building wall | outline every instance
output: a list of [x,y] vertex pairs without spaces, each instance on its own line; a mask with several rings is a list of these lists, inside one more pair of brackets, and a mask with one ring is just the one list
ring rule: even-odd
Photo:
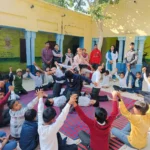
[[20,63],[20,38],[24,39],[24,32],[20,30],[16,30],[1,28],[0,31],[0,71],[7,72],[9,67],[12,66],[14,70],[17,68],[25,68],[26,64],[24,63]]

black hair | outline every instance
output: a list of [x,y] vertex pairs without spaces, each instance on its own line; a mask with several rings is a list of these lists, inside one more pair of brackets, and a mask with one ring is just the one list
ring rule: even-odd
[[132,42],[129,44],[134,46],[135,45],[134,42]]
[[99,66],[98,64],[92,64],[92,68],[96,71]]
[[107,117],[107,111],[103,108],[101,108],[99,107],[95,109],[95,116],[98,122],[100,123],[104,123],[106,121]]
[[28,109],[25,113],[25,115],[24,116],[26,121],[33,121],[37,114],[37,111],[34,109]]
[[136,72],[136,74],[140,74],[141,76],[141,72]]
[[46,41],[48,42],[45,42],[45,44],[50,44],[50,41]]
[[48,107],[52,107],[53,106],[52,102],[51,104],[48,97],[45,102],[45,106]]
[[54,108],[50,107],[49,107],[45,109],[43,113],[43,119],[45,123],[48,123],[49,122],[56,117],[57,114]]
[[65,72],[65,77],[71,79],[73,77],[73,73],[69,70]]
[[123,74],[125,77],[125,73],[123,72],[121,72],[120,75]]
[[4,94],[5,90],[4,88],[0,88],[0,92],[3,92]]
[[4,75],[3,78],[3,80],[9,80],[10,76],[9,78],[9,75]]
[[13,106],[17,100],[11,100],[7,102],[7,104],[10,110],[11,109],[13,108]]
[[145,107],[137,106],[139,105],[134,105],[135,108],[140,111],[142,115],[145,115],[146,113],[149,109],[149,104],[148,106],[147,102]]
[[41,73],[41,71],[40,70],[36,70],[35,73]]
[[[116,53],[116,49],[115,45],[112,45],[111,44],[111,48],[113,46],[114,48],[113,54],[114,53],[115,54]],[[109,50],[111,53],[111,49]]]
[[105,71],[106,75],[109,75],[109,71],[107,70]]

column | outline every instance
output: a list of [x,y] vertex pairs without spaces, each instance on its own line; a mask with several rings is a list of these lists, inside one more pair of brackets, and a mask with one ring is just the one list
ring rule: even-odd
[[138,50],[139,42],[139,37],[135,37],[135,50],[137,51]]
[[79,40],[79,46],[80,48],[84,48],[84,37],[80,37]]
[[64,35],[62,34],[56,34],[56,44],[58,44],[61,52],[62,55],[63,53],[63,45]]
[[143,56],[144,46],[146,38],[145,36],[141,36],[140,38],[139,36],[139,46],[138,55],[138,59],[136,67],[136,71],[139,72],[141,71],[142,67],[142,62]]
[[35,61],[35,43],[36,33],[35,32],[31,32],[31,72],[34,73],[35,72],[35,68],[33,64]]
[[124,37],[118,37],[119,42],[119,46],[118,59],[117,67],[119,72],[124,72],[125,70],[125,66],[123,62],[124,48],[124,42],[126,38]]
[[26,60],[27,66],[30,70],[31,68],[31,55],[30,51],[31,45],[30,41],[31,37],[31,32],[29,31],[25,31],[26,47],[26,58],[27,62]]

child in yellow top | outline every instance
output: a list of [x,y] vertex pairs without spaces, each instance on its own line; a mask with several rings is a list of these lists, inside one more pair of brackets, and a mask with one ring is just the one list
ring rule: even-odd
[[134,114],[130,113],[127,109],[122,99],[120,94],[118,95],[120,99],[119,104],[120,111],[122,115],[126,117],[129,121],[129,122],[125,127],[124,129],[120,130],[116,128],[113,128],[111,132],[115,136],[124,143],[130,147],[139,149],[143,148],[147,146],[147,138],[150,125],[150,113],[147,113],[148,109],[149,109],[149,105],[147,103],[139,101],[136,101],[133,108]]

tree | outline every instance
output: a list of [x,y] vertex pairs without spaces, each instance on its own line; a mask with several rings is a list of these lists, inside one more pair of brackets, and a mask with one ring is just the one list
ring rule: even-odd
[[87,1],[89,5],[89,11],[91,15],[91,16],[95,21],[97,25],[99,32],[99,39],[98,48],[101,50],[103,42],[103,26],[104,20],[109,19],[111,18],[107,15],[107,12],[110,4],[115,4],[119,2],[119,0],[87,0]]
[[[110,18],[107,14],[108,9],[110,4],[114,4],[119,3],[120,0],[44,0],[46,1],[63,7],[72,9],[79,12],[87,13],[91,14],[91,16],[96,23],[98,28],[99,34],[99,39],[98,48],[101,50],[103,42],[103,28],[104,22],[106,19],[110,19]],[[85,4],[88,4],[88,8],[84,7],[87,5]]]

